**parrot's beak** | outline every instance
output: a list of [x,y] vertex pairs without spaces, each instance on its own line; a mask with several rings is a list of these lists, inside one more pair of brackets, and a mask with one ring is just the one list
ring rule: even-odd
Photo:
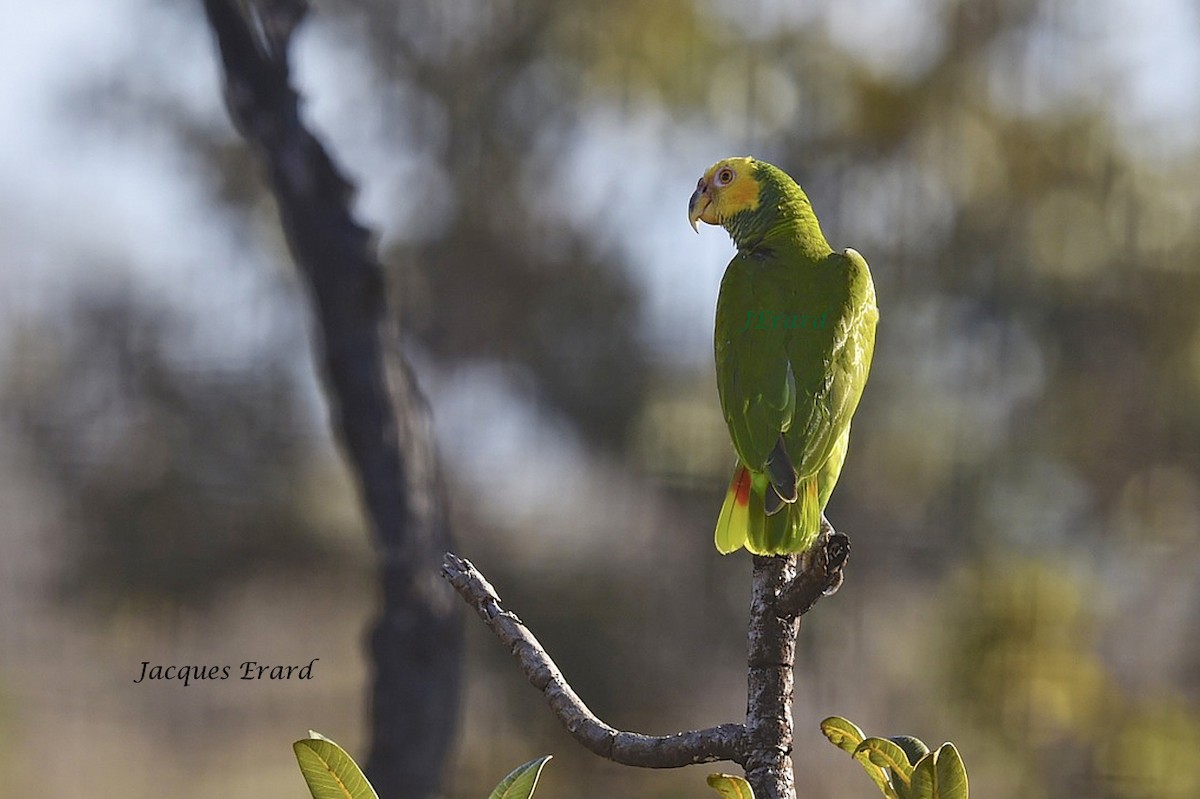
[[696,189],[690,198],[688,206],[688,219],[694,230],[698,233],[698,221],[702,220],[711,223],[711,219],[704,217],[712,204],[705,182],[702,178]]

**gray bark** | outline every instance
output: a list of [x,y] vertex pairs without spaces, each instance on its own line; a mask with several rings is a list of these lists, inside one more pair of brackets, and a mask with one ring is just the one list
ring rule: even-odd
[[751,611],[748,635],[748,677],[745,772],[757,799],[789,799],[796,796],[791,758],[793,734],[792,704],[794,696],[793,666],[800,619],[798,615],[781,615],[778,607],[780,595],[796,577],[797,560],[794,555],[772,557],[754,556]]

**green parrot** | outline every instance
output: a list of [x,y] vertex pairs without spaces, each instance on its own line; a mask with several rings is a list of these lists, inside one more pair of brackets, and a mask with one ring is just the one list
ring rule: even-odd
[[722,159],[704,173],[689,201],[688,216],[694,230],[699,220],[726,228],[738,251],[724,272],[716,308],[715,359],[721,407],[739,460],[717,522],[715,544],[723,555],[745,547],[754,554],[773,555],[802,552],[812,545],[819,532],[823,512],[839,476],[846,455],[851,422],[869,374],[878,315],[874,288],[866,260],[852,248],[835,253],[824,237],[808,197],[792,178],[771,164],[748,157]]

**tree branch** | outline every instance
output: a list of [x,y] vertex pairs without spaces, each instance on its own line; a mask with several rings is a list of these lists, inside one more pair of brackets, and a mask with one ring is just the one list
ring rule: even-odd
[[743,725],[732,723],[702,730],[684,732],[666,736],[651,736],[616,730],[596,717],[569,685],[556,665],[535,637],[516,615],[503,609],[500,598],[489,582],[469,561],[447,552],[442,567],[442,574],[516,658],[521,669],[532,685],[544,694],[551,709],[563,725],[580,744],[597,755],[624,765],[652,768],[672,768],[727,759],[742,764]]
[[436,794],[453,734],[460,680],[461,627],[451,595],[435,576],[439,558],[450,541],[443,492],[431,438],[427,406],[402,356],[392,374],[386,369],[380,340],[386,320],[382,271],[369,234],[349,210],[353,190],[320,142],[303,125],[290,79],[288,52],[291,36],[307,9],[303,0],[204,0],[206,15],[217,42],[224,71],[225,98],[232,120],[266,168],[289,249],[307,284],[317,319],[318,353],[333,425],[356,476],[382,564],[383,609],[369,638],[373,663],[372,744],[366,771],[381,795],[427,797]]
[[792,705],[794,694],[793,668],[797,635],[800,627],[799,616],[782,614],[778,606],[781,593],[797,579],[797,556],[754,556],[751,613],[748,635],[747,757],[743,767],[757,799],[795,799],[793,768],[790,759],[793,737]]
[[539,642],[515,614],[505,610],[495,589],[471,563],[448,552],[443,560],[442,574],[516,658],[528,680],[545,695],[550,708],[576,740],[595,754],[625,765],[656,768],[669,768],[726,759],[742,765],[757,799],[796,799],[791,756],[793,740],[794,659],[801,618],[820,598],[838,590],[849,551],[849,539],[823,520],[822,532],[813,548],[800,556],[754,557],[751,610],[748,635],[747,722],[658,737],[618,731],[597,718],[576,694]]
[[758,799],[795,799],[794,775],[790,757],[793,744],[794,667],[796,644],[802,617],[822,597],[836,592],[842,581],[842,569],[849,554],[849,537],[839,533],[823,517],[821,532],[814,546],[800,556],[754,557],[751,608],[748,636],[748,691],[744,771]]

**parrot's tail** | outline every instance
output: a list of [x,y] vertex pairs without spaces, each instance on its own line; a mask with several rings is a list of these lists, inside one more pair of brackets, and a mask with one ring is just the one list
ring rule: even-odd
[[770,483],[766,473],[753,473],[740,462],[733,474],[717,523],[715,535],[716,549],[725,555],[744,547],[756,555],[776,555],[802,552],[809,548],[815,540],[820,530],[822,506],[817,474],[799,482],[796,501],[785,505],[780,511],[769,516],[765,512],[765,502]]
[[[749,470],[739,462],[731,481],[717,523],[715,537],[716,547],[721,554],[729,554],[744,546],[748,539],[752,480]],[[760,504],[758,514],[764,515]]]

